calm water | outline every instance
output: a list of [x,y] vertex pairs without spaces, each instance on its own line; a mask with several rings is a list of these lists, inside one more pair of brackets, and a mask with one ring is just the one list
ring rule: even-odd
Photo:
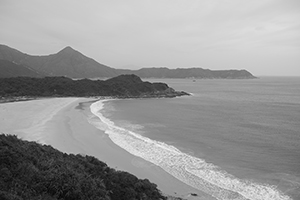
[[171,79],[149,80],[153,82],[165,82],[175,89],[193,93],[193,96],[170,99],[146,99],[116,100],[96,103],[91,106],[92,112],[100,118],[98,128],[104,130],[115,143],[134,155],[141,157],[159,166],[180,180],[208,194],[217,199],[273,199],[300,199],[300,78],[284,78],[263,78],[252,80],[205,80]]

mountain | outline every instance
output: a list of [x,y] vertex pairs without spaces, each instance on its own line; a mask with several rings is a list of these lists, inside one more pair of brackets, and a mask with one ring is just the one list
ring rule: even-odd
[[197,78],[220,79],[247,79],[256,78],[249,72],[245,70],[213,70],[198,68],[185,68],[187,69],[179,68],[175,69],[161,68],[143,68],[138,70],[120,69],[115,69],[101,64],[96,61],[69,47],[67,47],[55,54],[43,56],[34,56],[23,53],[17,50],[4,45],[0,45],[0,59],[9,61],[19,65],[27,66],[44,76],[64,76],[72,78],[87,78],[114,77],[123,74],[134,74],[142,78]]
[[29,67],[11,62],[7,60],[1,60],[0,58],[0,78],[11,77],[25,76],[30,77],[42,77],[42,75],[37,72]]
[[121,73],[126,74],[134,74],[143,78],[191,78],[212,79],[249,79],[256,78],[249,72],[245,70],[213,70],[198,68],[179,68],[175,69],[161,68],[141,68],[143,69],[135,70],[122,70]]
[[101,64],[90,58],[75,50],[70,47],[67,47],[55,54],[44,56],[34,56],[26,54],[14,49],[4,45],[0,45],[0,59],[10,61],[20,65],[24,65],[29,66],[34,70],[45,76],[64,76],[72,78],[83,78],[106,77],[113,77],[119,74],[114,69],[109,67]]

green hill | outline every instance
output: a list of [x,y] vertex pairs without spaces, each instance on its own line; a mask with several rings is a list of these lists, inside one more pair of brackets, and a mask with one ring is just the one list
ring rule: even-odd
[[75,50],[70,47],[66,47],[57,53],[49,55],[37,56],[29,55],[21,52],[15,49],[9,47],[5,45],[0,45],[0,59],[7,60],[16,63],[16,64],[30,66],[34,70],[39,73],[45,76],[64,76],[72,78],[81,78],[104,77],[113,77],[118,75],[115,69],[109,67],[99,63],[92,59]]
[[178,92],[171,88],[170,89],[166,83],[157,83],[143,82],[137,75],[122,75],[117,77],[112,78],[105,81],[101,80],[92,80],[88,79],[74,80],[64,77],[56,77],[34,78],[25,77],[5,78],[0,79],[0,96],[3,98],[27,96],[34,97],[62,97],[71,96],[78,97],[101,96],[109,96],[121,98],[125,98],[164,97],[172,97],[186,95],[190,95],[184,92]]
[[49,146],[40,144],[33,142],[23,141],[14,136],[0,134],[0,199],[7,200],[21,200],[25,199],[38,200],[63,200],[110,200],[153,200],[166,199],[157,188],[157,186],[146,179],[140,179],[126,172],[116,170],[109,167],[104,163],[91,156],[87,156],[68,154],[63,153]]

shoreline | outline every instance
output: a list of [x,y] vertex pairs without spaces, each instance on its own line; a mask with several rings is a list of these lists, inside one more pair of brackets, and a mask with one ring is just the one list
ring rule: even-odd
[[[207,195],[200,191],[185,184],[169,174],[159,167],[141,158],[134,156],[112,142],[108,136],[102,131],[98,129],[88,122],[88,119],[91,120],[96,117],[90,112],[90,105],[100,99],[92,98],[54,98],[52,99],[44,99],[40,100],[15,102],[0,104],[0,111],[6,108],[6,112],[0,112],[0,125],[7,124],[0,132],[7,134],[14,134],[23,139],[50,145],[59,150],[65,153],[81,154],[86,155],[91,155],[104,162],[109,166],[118,170],[126,171],[142,179],[148,179],[152,182],[158,185],[158,189],[162,191],[163,194],[186,199],[210,199]],[[10,117],[4,116],[10,113]],[[5,117],[9,118],[3,121]],[[192,195],[197,194],[197,196]]]
[[[202,184],[201,175],[200,177],[196,175],[195,178],[198,178],[196,182],[190,182],[192,174],[188,171],[187,176],[177,176],[176,172],[185,172],[175,166],[172,160],[181,159],[181,155],[177,157],[177,154],[170,154],[163,149],[159,148],[162,145],[172,152],[173,152],[173,146],[169,148],[167,144],[159,142],[159,140],[154,140],[148,143],[150,139],[141,135],[134,133],[125,129],[121,126],[115,125],[110,116],[106,117],[102,115],[102,109],[105,109],[105,100],[94,104],[96,104],[96,108],[93,113],[98,116],[99,119],[103,121],[105,126],[109,126],[107,128],[101,129],[106,131],[113,142],[127,151],[147,162],[151,165],[160,166],[158,168],[162,170],[166,173],[174,178],[178,181],[191,185],[189,187],[198,192],[184,192],[184,195],[179,196],[189,199],[216,199],[195,188],[199,188],[197,184]],[[254,182],[253,184],[246,181],[248,180],[239,179],[229,174],[220,173],[216,170],[211,170],[210,173],[216,176],[212,179],[213,183],[208,181],[208,183],[212,183],[213,187],[220,187],[222,199],[235,196],[237,199],[239,195],[241,199],[247,198],[254,199],[264,197],[267,199],[290,199],[290,197],[279,190],[277,190],[271,185],[266,185]],[[198,158],[191,158],[192,160],[187,159],[181,166],[189,168],[197,167],[199,166],[192,164],[198,161]],[[163,157],[165,161],[161,164],[160,158],[156,159],[151,159],[157,157],[158,155],[169,155]],[[138,141],[146,141],[138,144],[131,140],[131,134],[133,138],[138,138]],[[224,181],[228,181],[233,184],[229,186],[224,185]],[[158,184],[160,180],[150,180],[153,182]],[[154,149],[152,143],[158,144]],[[254,194],[247,193],[249,189]],[[210,178],[212,176],[207,176],[202,179]],[[170,194],[174,192],[176,196],[176,192],[172,191],[167,193]],[[270,190],[270,192],[264,193],[265,190]],[[146,148],[146,150],[140,149],[140,147]],[[175,172],[175,175],[173,170],[180,170]],[[237,187],[239,189],[234,189],[233,187]],[[126,115],[122,117],[126,119]],[[99,112],[96,114],[95,110]],[[149,145],[143,145],[145,144],[151,144]],[[157,149],[161,149],[158,152]],[[187,177],[189,179],[183,179]],[[160,151],[164,152],[161,154]],[[150,152],[155,152],[154,154]],[[159,187],[159,189],[164,190]]]
[[[209,200],[216,199],[212,197],[197,189],[190,186],[176,178],[160,167],[144,159],[134,155],[130,153],[113,142],[109,137],[104,131],[97,129],[99,131],[103,134],[107,144],[115,150],[117,150],[117,157],[122,158],[126,158],[126,160],[113,159],[109,158],[105,158],[99,159],[105,162],[111,167],[115,168],[115,169],[129,172],[140,178],[144,179],[148,179],[152,182],[158,185],[158,187],[164,194],[173,196],[174,197],[179,197],[185,199],[192,199],[196,200],[196,199],[200,200],[202,199]],[[107,101],[113,100],[115,99],[104,99],[100,101],[103,103]]]

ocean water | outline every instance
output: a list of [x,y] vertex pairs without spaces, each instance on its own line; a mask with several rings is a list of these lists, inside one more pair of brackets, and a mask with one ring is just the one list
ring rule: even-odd
[[170,174],[189,185],[202,191],[219,200],[247,199],[256,200],[300,200],[300,78],[284,77],[264,77],[259,79],[247,80],[208,80],[172,79],[147,80],[153,82],[165,82],[176,90],[182,90],[192,93],[192,96],[167,99],[143,99],[111,100],[99,101],[91,105],[91,112],[100,119],[93,124],[98,128],[105,131],[114,143],[130,153],[158,165]]

